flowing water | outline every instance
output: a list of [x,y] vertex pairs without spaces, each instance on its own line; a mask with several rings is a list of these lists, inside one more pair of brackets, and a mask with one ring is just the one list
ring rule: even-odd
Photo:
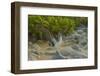
[[52,37],[52,41],[54,44],[54,46],[50,46],[49,43],[50,45],[49,41],[39,40],[35,43],[29,42],[28,47],[29,45],[28,52],[28,59],[31,60],[46,60],[61,59],[72,59],[87,58],[88,56],[88,46],[87,31],[87,27],[83,25],[80,25],[82,26],[76,28],[76,29],[72,34],[65,36],[64,36],[61,34],[59,34],[59,37],[57,41],[56,39]]

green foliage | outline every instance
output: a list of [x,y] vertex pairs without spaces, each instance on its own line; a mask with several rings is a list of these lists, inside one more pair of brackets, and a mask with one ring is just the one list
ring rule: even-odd
[[86,25],[87,27],[87,22],[88,24],[87,19],[86,17],[73,17],[59,16],[43,16],[29,15],[28,18],[28,26],[29,30],[28,28],[29,32],[31,32],[33,36],[34,35],[41,37],[39,36],[42,36],[43,32],[41,32],[42,30],[40,29],[44,28],[48,30],[50,30],[48,31],[55,35],[56,34],[60,33],[59,32],[65,35],[66,35],[73,32],[77,26],[80,26],[80,24]]

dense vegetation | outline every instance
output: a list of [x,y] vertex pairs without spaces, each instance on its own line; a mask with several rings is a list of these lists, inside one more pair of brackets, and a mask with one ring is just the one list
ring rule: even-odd
[[28,18],[28,27],[29,35],[31,35],[37,38],[38,39],[45,39],[45,36],[43,35],[50,35],[47,37],[50,38],[49,36],[58,37],[56,36],[60,33],[64,35],[67,35],[71,33],[75,30],[75,28],[81,25],[81,24],[85,26],[87,26],[88,22],[87,21],[87,17],[70,17],[66,16],[68,17],[64,16],[38,16],[34,15],[36,16],[32,15],[29,15]]

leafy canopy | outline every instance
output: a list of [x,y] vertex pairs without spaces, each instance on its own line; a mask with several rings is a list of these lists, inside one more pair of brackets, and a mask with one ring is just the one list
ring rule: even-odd
[[44,28],[46,29],[50,32],[55,35],[56,34],[60,33],[59,32],[65,35],[72,33],[74,31],[76,27],[80,26],[80,24],[84,24],[83,25],[87,26],[88,23],[87,20],[88,22],[87,17],[75,17],[61,16],[43,16],[33,15],[29,15],[28,18],[28,29],[31,34],[32,32],[32,36],[33,35],[39,36],[42,35],[43,32],[41,32],[41,29]]

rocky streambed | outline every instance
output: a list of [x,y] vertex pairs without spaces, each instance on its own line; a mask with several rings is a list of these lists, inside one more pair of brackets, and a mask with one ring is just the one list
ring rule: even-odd
[[63,40],[59,46],[60,47],[54,47],[49,45],[49,41],[42,40],[38,40],[36,43],[28,42],[28,60],[46,60],[61,59],[76,59],[87,58],[88,56],[88,46],[87,31],[87,27],[83,25],[79,26],[81,27],[77,27],[75,31],[71,34],[67,36],[63,36]]

